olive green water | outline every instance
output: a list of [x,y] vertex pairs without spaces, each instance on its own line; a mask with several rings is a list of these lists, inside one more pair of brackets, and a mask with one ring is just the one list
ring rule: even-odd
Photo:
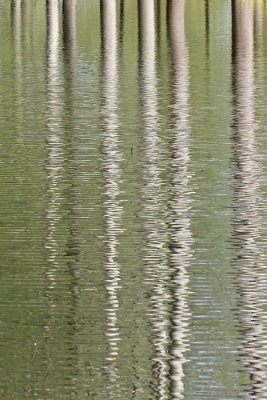
[[0,0],[0,227],[1,281],[0,286],[1,400],[133,399],[144,400],[201,400],[267,399],[267,269],[266,234],[267,79],[267,4],[265,0],[105,0]]

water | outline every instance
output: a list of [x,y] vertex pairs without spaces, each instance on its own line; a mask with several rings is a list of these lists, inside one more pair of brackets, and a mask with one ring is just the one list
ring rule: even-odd
[[1,292],[1,398],[7,400],[37,399],[41,400],[106,399],[267,400],[267,314],[266,241],[267,13],[265,0],[156,0],[76,0],[0,0],[0,70]]

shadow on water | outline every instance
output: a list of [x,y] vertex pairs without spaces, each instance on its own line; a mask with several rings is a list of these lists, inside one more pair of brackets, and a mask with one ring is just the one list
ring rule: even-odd
[[266,281],[265,267],[263,262],[264,254],[259,241],[261,234],[262,221],[259,215],[259,193],[261,168],[257,158],[257,150],[255,112],[254,42],[255,20],[254,14],[255,4],[251,1],[245,2],[238,0],[232,0],[232,7],[233,47],[232,51],[233,61],[233,97],[234,101],[233,154],[233,160],[235,168],[234,183],[233,214],[233,238],[235,253],[233,264],[237,269],[240,295],[240,304],[241,310],[236,311],[241,318],[241,325],[240,329],[243,339],[242,359],[251,377],[251,382],[248,388],[249,393],[252,399],[265,399],[267,388],[267,374],[266,370],[267,356],[266,342],[263,338],[266,334],[266,314],[264,310]]

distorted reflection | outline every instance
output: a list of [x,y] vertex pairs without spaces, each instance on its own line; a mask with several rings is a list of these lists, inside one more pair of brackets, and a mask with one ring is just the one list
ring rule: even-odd
[[34,6],[35,1],[34,3],[32,0],[21,0],[22,19],[23,33],[23,38],[25,49],[25,53],[30,54],[30,50],[32,43],[32,32],[33,22],[31,16],[32,18],[32,13]]
[[[76,35],[76,0],[63,0],[63,7],[62,11],[63,17],[63,31],[65,77],[64,85],[65,89],[65,115],[66,161],[66,171],[69,182],[68,189],[66,192],[70,223],[70,237],[68,245],[68,252],[73,255],[75,255],[76,261],[78,261],[79,247],[76,224],[77,226],[76,209],[79,207],[77,201],[78,189],[75,180],[78,166],[77,155],[77,133],[76,120],[77,116],[76,105]],[[77,278],[77,268],[70,266],[72,276]]]
[[64,80],[64,104],[64,130],[64,171],[65,185],[64,196],[64,208],[67,212],[65,230],[65,234],[67,235],[65,255],[67,271],[69,277],[68,290],[68,303],[66,300],[66,316],[68,327],[68,336],[66,337],[67,351],[71,371],[70,376],[64,376],[72,390],[77,392],[80,396],[84,395],[85,385],[84,379],[81,376],[73,382],[73,371],[82,370],[82,356],[83,350],[76,342],[83,343],[79,335],[81,330],[81,298],[82,286],[81,284],[84,267],[81,262],[82,254],[82,240],[79,227],[79,216],[77,211],[80,207],[80,191],[77,181],[79,162],[77,148],[78,147],[77,110],[76,67],[76,0],[63,0],[62,7],[63,40]]
[[172,152],[170,201],[171,219],[170,227],[171,233],[170,237],[171,241],[170,245],[171,249],[170,261],[172,269],[172,299],[170,363],[171,369],[171,399],[184,399],[184,386],[183,379],[184,375],[183,366],[187,359],[185,354],[189,347],[188,341],[190,312],[188,306],[188,268],[190,264],[192,238],[190,227],[191,194],[189,165],[190,157],[190,133],[189,110],[189,59],[185,33],[184,19],[185,9],[185,0],[170,0],[168,6],[168,29],[171,53],[172,69],[172,125],[171,148]]
[[[264,228],[266,180],[264,175],[266,150],[266,4],[265,0],[101,0],[0,0],[0,171],[1,267],[0,300],[2,314],[0,336],[2,345],[0,398],[62,400],[76,399],[201,400],[243,399],[264,400],[267,392],[266,243]],[[233,13],[233,49],[231,39],[231,9]]]
[[[65,91],[65,137],[66,141],[65,162],[65,173],[67,174],[68,186],[65,192],[66,202],[66,207],[68,211],[68,221],[69,239],[67,243],[66,255],[68,258],[68,269],[70,276],[71,311],[69,317],[69,325],[75,326],[76,315],[78,306],[80,290],[79,281],[81,273],[80,260],[81,246],[78,225],[78,221],[77,210],[79,207],[78,199],[79,191],[76,183],[78,163],[77,158],[77,149],[76,104],[76,89],[75,85],[76,71],[75,67],[76,63],[76,0],[63,0],[62,17],[63,15],[63,37],[65,61],[65,79],[64,83]],[[73,340],[70,344],[73,353]]]
[[47,277],[49,281],[49,288],[53,288],[56,284],[55,273],[58,264],[56,259],[57,255],[57,241],[55,237],[57,222],[60,218],[58,213],[58,209],[60,202],[60,191],[59,187],[60,175],[60,171],[62,168],[62,150],[61,133],[59,127],[60,123],[59,80],[59,0],[48,0],[47,4],[47,90],[48,104],[47,102],[48,112],[47,121],[48,137],[47,141],[48,153],[48,161],[47,165],[48,177],[48,184],[49,202],[47,212],[48,232],[46,247],[49,252],[48,260],[49,264],[49,268],[47,273]]
[[[54,324],[57,319],[56,315],[57,311],[56,293],[59,283],[57,277],[59,270],[59,265],[58,255],[60,246],[58,242],[57,233],[58,225],[61,217],[59,212],[61,195],[60,184],[62,171],[63,157],[63,148],[60,127],[61,118],[59,86],[60,79],[59,64],[60,17],[59,10],[60,5],[58,0],[48,0],[46,4],[47,18],[47,69],[46,73],[47,85],[47,115],[46,119],[47,141],[47,159],[46,163],[47,177],[47,197],[48,201],[46,213],[47,229],[48,233],[46,238],[45,245],[47,252],[46,281],[47,280],[45,291],[45,301],[47,304],[47,318],[45,328],[45,335],[47,343],[45,347],[45,362],[47,365],[47,373],[52,377],[51,368],[56,359],[55,354],[52,354],[52,346],[53,328]],[[48,382],[48,387],[53,386],[52,382]]]
[[209,0],[205,0],[205,36],[206,48],[207,62],[209,58],[210,34],[210,7]]
[[124,27],[124,21],[125,7],[125,3],[124,5],[125,0],[120,0],[120,33],[119,37],[120,41],[120,50],[122,53],[123,45]]
[[138,5],[140,54],[140,81],[141,99],[143,119],[142,123],[143,127],[144,158],[143,187],[142,193],[143,201],[143,216],[145,221],[146,243],[144,262],[146,266],[145,275],[145,282],[148,286],[148,290],[150,302],[147,312],[152,331],[151,340],[153,349],[152,364],[153,382],[151,383],[154,399],[167,399],[168,371],[167,357],[168,331],[168,314],[167,314],[169,295],[167,291],[168,274],[167,229],[167,208],[166,193],[163,187],[161,175],[163,168],[162,152],[161,148],[162,144],[159,135],[160,126],[159,121],[157,91],[155,22],[154,0],[139,0]]
[[264,8],[264,0],[259,0],[255,1],[254,23],[255,37],[256,37],[258,42],[262,43],[263,39],[264,25],[263,27]]
[[76,59],[76,0],[63,0],[63,40],[65,53],[67,57],[67,61],[73,72],[74,68]]
[[22,0],[12,0],[11,6],[12,18],[14,47],[14,51],[15,81],[15,89],[16,93],[15,104],[15,114],[17,130],[20,130],[23,123],[23,94],[22,79],[23,75],[22,58]]
[[259,400],[265,398],[267,387],[267,342],[263,339],[266,335],[267,322],[264,307],[266,296],[266,275],[263,263],[263,249],[258,241],[261,233],[261,221],[258,210],[260,165],[257,160],[257,147],[255,135],[254,100],[255,91],[254,82],[254,64],[253,60],[254,40],[254,1],[233,0],[233,25],[234,33],[233,40],[234,98],[235,114],[234,135],[234,159],[236,167],[234,199],[234,241],[236,249],[236,256],[233,261],[238,268],[240,277],[239,278],[243,325],[242,332],[244,336],[243,343],[244,361],[251,376],[251,398]]
[[107,249],[106,256],[107,257],[106,268],[107,277],[105,286],[107,291],[107,306],[106,310],[107,320],[107,330],[106,334],[108,343],[108,356],[110,380],[111,386],[109,395],[112,399],[116,394],[114,390],[116,385],[117,375],[116,361],[119,350],[118,344],[120,339],[117,314],[119,309],[118,292],[120,281],[120,266],[117,260],[118,255],[119,233],[122,232],[121,223],[121,218],[123,210],[120,200],[120,187],[121,173],[120,164],[122,159],[119,148],[118,119],[117,111],[118,91],[117,39],[116,0],[101,0],[101,18],[102,40],[102,63],[103,83],[102,96],[103,100],[102,109],[103,121],[102,144],[104,182],[104,193],[105,197],[104,208],[105,227],[106,245]]
[[21,50],[20,45],[21,47],[21,30],[22,26],[21,15],[22,0],[12,0],[11,5],[11,14],[12,20],[13,34],[14,40],[15,50],[18,50],[15,52],[16,58],[20,58]]

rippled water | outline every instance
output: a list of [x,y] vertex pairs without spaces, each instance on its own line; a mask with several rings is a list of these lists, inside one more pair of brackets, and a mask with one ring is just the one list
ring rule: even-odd
[[127,399],[176,400],[267,399],[267,254],[266,249],[267,5],[265,0],[76,0],[0,0],[0,77],[1,287],[1,400]]

